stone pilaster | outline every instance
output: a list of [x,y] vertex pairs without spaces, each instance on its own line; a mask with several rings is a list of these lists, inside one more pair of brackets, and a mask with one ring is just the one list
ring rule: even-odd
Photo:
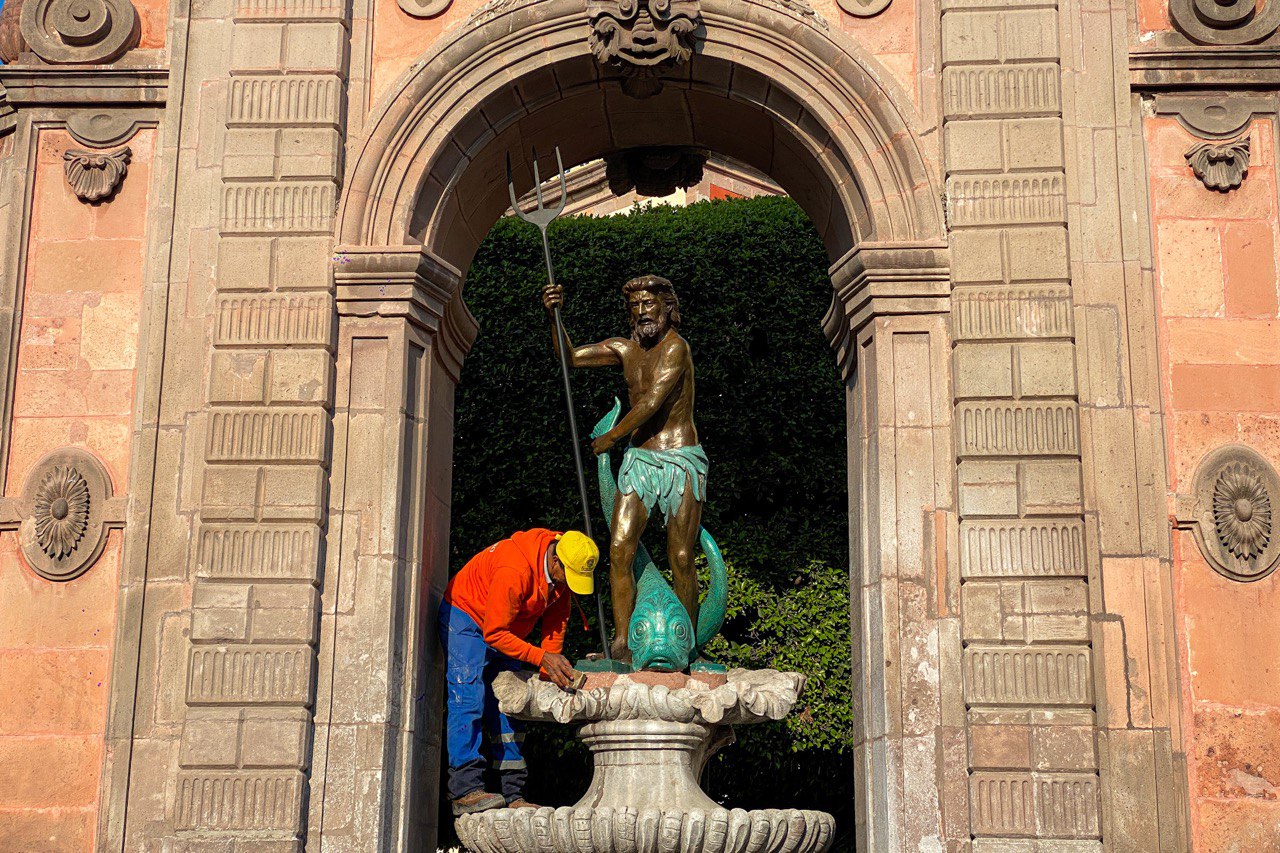
[[1068,242],[1060,75],[1059,11],[1055,3],[1018,0],[951,0],[943,5],[943,91],[948,214],[954,263],[952,326],[958,485],[964,694],[967,722],[970,822],[974,853],[1014,850],[1101,850],[1090,588],[1097,545],[1084,520],[1074,322]]
[[951,346],[948,254],[945,246],[864,243],[831,268],[835,299],[824,325],[837,354],[847,385],[851,554],[851,614],[854,654],[855,778],[859,850],[917,850],[944,838],[967,838],[959,648],[958,576],[948,555],[954,522],[952,407],[948,362]]
[[202,460],[191,597],[191,621],[178,775],[170,792],[172,825],[178,837],[223,838],[239,850],[299,850],[305,835],[316,676],[323,530],[326,520],[335,334],[328,262],[341,163],[340,111],[347,40],[345,5],[327,0],[235,0],[224,104],[220,185],[216,188],[216,274],[209,304],[212,329],[201,452]]
[[477,329],[461,300],[459,272],[418,247],[337,249],[333,265],[339,326],[330,520],[321,623],[315,762],[327,770],[313,774],[308,845],[318,851],[322,831],[324,851],[435,850],[443,680],[442,663],[434,656],[435,614],[447,583],[454,389],[461,364]]

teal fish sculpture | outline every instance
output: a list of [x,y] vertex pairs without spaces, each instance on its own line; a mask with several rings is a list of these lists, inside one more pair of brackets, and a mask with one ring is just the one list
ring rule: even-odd
[[[628,630],[628,647],[632,653],[634,670],[679,672],[688,669],[723,626],[727,608],[728,580],[723,556],[717,543],[703,526],[699,532],[699,542],[710,568],[710,584],[705,598],[701,603],[696,631],[686,610],[655,564],[643,543],[639,545],[632,568],[636,578],[636,603]],[[612,523],[617,487],[610,453],[598,456],[598,480],[605,519]],[[622,403],[616,399],[614,406],[596,425],[590,436],[595,439],[609,430],[619,421]]]

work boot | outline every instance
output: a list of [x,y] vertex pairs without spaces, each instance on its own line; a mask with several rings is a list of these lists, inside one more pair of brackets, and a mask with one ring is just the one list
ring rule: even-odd
[[502,808],[506,806],[505,798],[498,794],[490,793],[480,790],[475,790],[452,802],[452,809],[455,816],[480,812],[497,808]]
[[511,809],[528,808],[538,809],[543,807],[539,805],[531,803],[522,796],[520,796],[508,803],[506,807]]

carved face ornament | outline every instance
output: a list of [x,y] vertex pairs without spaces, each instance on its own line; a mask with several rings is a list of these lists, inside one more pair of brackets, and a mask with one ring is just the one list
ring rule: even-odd
[[628,65],[649,68],[677,65],[691,58],[694,46],[694,34],[700,18],[700,3],[696,0],[589,0],[588,15],[592,30],[590,37],[591,48],[598,61],[616,66]]

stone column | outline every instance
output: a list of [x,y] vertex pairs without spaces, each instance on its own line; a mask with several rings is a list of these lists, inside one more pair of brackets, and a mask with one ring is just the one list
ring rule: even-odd
[[861,245],[831,268],[836,297],[824,325],[837,353],[847,383],[851,590],[856,731],[855,772],[859,850],[934,850],[941,841],[968,839],[964,771],[964,710],[961,698],[957,567],[948,556],[954,519],[952,416],[949,359],[951,351],[948,252],[943,245],[867,244]]
[[339,329],[328,545],[323,586],[315,744],[308,849],[327,851],[434,850],[441,727],[443,663],[433,656],[436,612],[447,582],[454,394],[461,363],[477,329],[461,300],[459,272],[418,247],[338,249],[333,262]]

